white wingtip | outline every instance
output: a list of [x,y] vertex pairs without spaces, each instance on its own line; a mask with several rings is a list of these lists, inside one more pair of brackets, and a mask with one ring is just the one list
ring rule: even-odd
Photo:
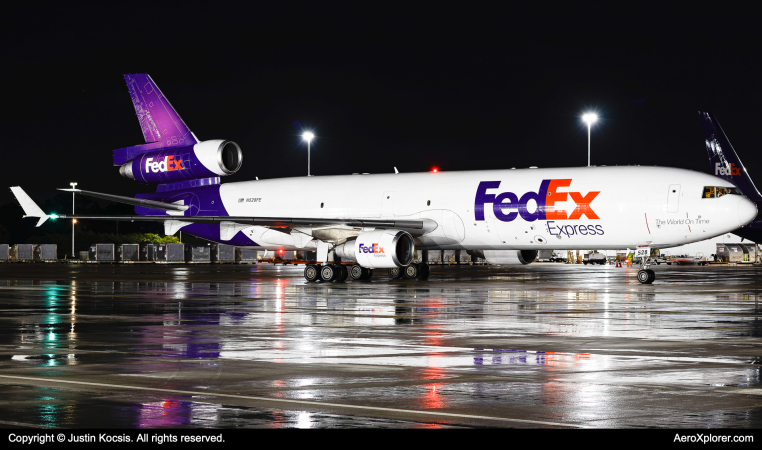
[[44,213],[40,207],[31,199],[21,187],[16,186],[10,188],[12,192],[22,207],[25,213],[25,217],[39,217],[40,219],[36,226],[38,227],[42,225],[50,216]]

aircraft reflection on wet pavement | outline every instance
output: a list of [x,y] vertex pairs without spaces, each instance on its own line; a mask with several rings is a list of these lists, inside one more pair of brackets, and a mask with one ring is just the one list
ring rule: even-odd
[[[239,281],[161,281],[88,281],[88,268],[77,268],[76,278],[60,272],[54,282],[14,278],[0,280],[0,342],[2,346],[0,424],[18,423],[54,427],[405,427],[438,426],[746,427],[762,427],[759,339],[762,335],[759,307],[761,268],[718,269],[674,268],[662,274],[675,280],[666,285],[620,285],[625,272],[555,265],[503,270],[491,268],[443,268],[415,287],[405,284],[307,284],[298,268],[253,267],[248,270],[219,268],[219,279]],[[160,267],[164,280],[193,278],[193,268]],[[146,269],[120,267],[122,280],[142,278],[129,272]]]

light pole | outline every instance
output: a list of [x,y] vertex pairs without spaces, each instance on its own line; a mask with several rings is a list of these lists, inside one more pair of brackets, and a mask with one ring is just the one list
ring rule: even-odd
[[[72,259],[75,259],[75,255],[74,234],[74,226],[77,220],[73,218],[72,221]],[[76,192],[72,191],[72,215],[76,214],[75,213],[75,193]],[[77,183],[75,182],[71,182],[70,185],[72,189],[72,190],[76,189]]]
[[302,139],[306,141],[308,144],[308,176],[311,176],[310,171],[310,145],[311,141],[314,137],[313,133],[309,131],[307,131],[302,134]]
[[597,114],[593,113],[587,113],[582,116],[583,123],[584,121],[587,125],[588,129],[588,167],[590,167],[590,148],[591,132],[591,128],[592,124],[596,122],[598,118]]

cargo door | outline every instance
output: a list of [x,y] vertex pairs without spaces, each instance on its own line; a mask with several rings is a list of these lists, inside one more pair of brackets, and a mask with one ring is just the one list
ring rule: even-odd
[[680,189],[681,185],[670,185],[669,188],[668,195],[667,212],[674,213],[678,212],[679,206]]

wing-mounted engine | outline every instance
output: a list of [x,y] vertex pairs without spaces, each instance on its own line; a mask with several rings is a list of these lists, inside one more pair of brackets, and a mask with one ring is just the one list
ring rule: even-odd
[[345,260],[355,261],[361,266],[367,268],[391,268],[407,266],[412,262],[415,250],[414,242],[412,236],[406,231],[390,229],[391,230],[376,230],[359,234],[357,238],[334,247],[335,254]]
[[538,254],[538,250],[469,250],[467,254],[482,258],[487,260],[488,264],[499,265],[525,265],[534,262],[537,258]]
[[203,178],[223,176],[234,174],[240,169],[242,162],[242,153],[240,148],[235,142],[224,140],[210,140],[197,143],[195,145],[175,147],[144,153],[134,159],[123,164],[120,168],[120,174],[144,184],[159,184]]

